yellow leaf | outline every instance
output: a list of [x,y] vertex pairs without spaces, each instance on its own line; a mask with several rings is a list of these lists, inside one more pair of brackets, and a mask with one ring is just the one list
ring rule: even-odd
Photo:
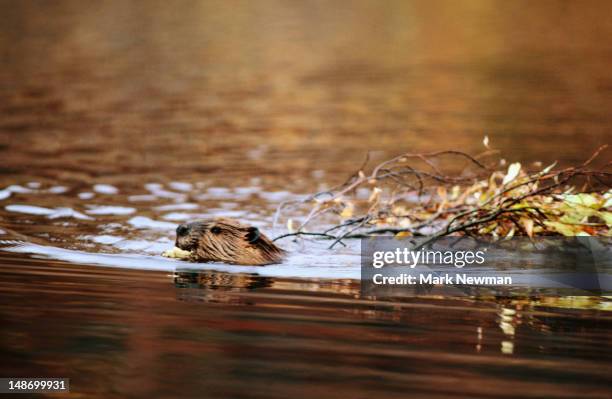
[[579,205],[594,209],[598,209],[602,206],[602,201],[594,195],[586,193],[579,193],[581,194],[569,195],[564,195],[564,201],[570,205]]
[[354,205],[351,203],[350,203],[345,206],[340,215],[341,218],[347,219],[352,217],[354,213]]
[[[437,212],[441,213],[445,208],[447,204],[446,200],[444,200],[438,205],[437,210]],[[429,215],[428,216],[429,218]]]
[[442,186],[438,186],[437,191],[438,196],[442,201],[446,200],[447,196],[447,192],[446,187]]
[[522,218],[521,217],[520,222],[522,226],[525,230],[528,236],[531,238],[533,237],[533,233],[534,223],[533,219],[527,218]]
[[479,228],[479,233],[482,234],[488,234],[494,231],[498,226],[497,222],[493,222],[488,225],[480,229]]
[[408,231],[401,231],[395,235],[395,238],[401,238],[408,237],[412,236],[412,233]]
[[607,227],[612,228],[612,212],[602,211],[603,212],[599,212],[599,216],[603,219],[607,226]]
[[461,189],[460,186],[456,185],[452,187],[451,196],[451,197],[453,200],[458,198],[460,194]]
[[579,226],[571,225],[559,222],[546,221],[545,224],[554,231],[565,236],[575,236],[582,231]]
[[554,163],[550,165],[544,169],[543,169],[541,173],[544,174],[546,174],[555,167],[557,162],[554,162]]
[[488,181],[488,188],[491,193],[494,193],[497,188],[496,179],[498,176],[497,171],[496,173],[492,173]]
[[383,190],[379,189],[381,188],[375,187],[372,192],[368,200],[368,202],[374,202],[379,199],[381,191]]
[[564,216],[559,220],[564,223],[573,224],[578,224],[583,223],[591,216],[600,216],[598,211],[586,206],[573,202],[566,202],[561,205],[559,209],[564,212]]
[[504,177],[502,184],[505,185],[513,181],[518,177],[521,170],[521,164],[518,162],[509,165],[507,173]]
[[605,208],[612,208],[612,189],[611,189],[604,194],[603,197],[605,200],[605,202],[602,207]]

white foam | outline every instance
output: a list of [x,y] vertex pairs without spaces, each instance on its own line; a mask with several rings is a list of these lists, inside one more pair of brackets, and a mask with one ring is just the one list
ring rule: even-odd
[[185,194],[178,193],[162,189],[158,189],[160,190],[151,191],[153,195],[154,195],[159,198],[165,198],[174,199],[179,201],[183,201],[187,198]]
[[136,212],[136,208],[117,206],[105,206],[89,205],[90,210],[85,212],[92,215],[128,215]]
[[68,191],[68,187],[62,186],[56,186],[49,188],[47,191],[52,194],[60,194],[64,193]]
[[193,190],[193,186],[191,183],[183,182],[171,182],[170,184],[169,182],[169,187],[174,190],[186,192]]
[[153,191],[158,190],[163,188],[163,185],[159,183],[146,183],[144,186],[146,190]]
[[64,218],[74,218],[84,220],[93,220],[93,218],[83,214],[70,208],[60,207],[62,208],[56,208],[53,213],[47,216],[49,219]]
[[169,191],[164,189],[162,184],[158,183],[145,183],[145,188],[149,191],[155,196],[159,198],[182,199],[186,198],[185,194]]
[[210,217],[218,217],[237,218],[241,218],[246,216],[246,212],[241,210],[232,210],[217,208],[212,208],[210,209],[209,209],[207,214],[201,216]]
[[194,203],[182,203],[178,204],[171,204],[158,206],[154,207],[155,210],[162,211],[186,210],[194,210],[199,208],[199,205],[198,205]]
[[248,195],[256,193],[261,190],[259,187],[236,187],[234,190],[236,194],[240,195],[241,196],[248,196]]
[[78,196],[79,198],[85,200],[92,199],[95,195],[94,193],[90,192],[81,192],[83,193],[79,193]]
[[107,184],[97,184],[93,186],[93,190],[98,193],[111,195],[116,194],[120,191],[114,186]]
[[[144,240],[126,240],[115,243],[113,246],[120,249],[124,251],[132,252],[139,251],[152,252],[146,250],[157,244]],[[163,252],[163,247],[159,249]],[[153,252],[157,253],[158,251]]]
[[5,208],[7,211],[26,214],[35,215],[46,216],[50,219],[63,218],[68,217],[85,220],[92,220],[92,218],[79,212],[69,208],[62,207],[53,209],[35,206],[25,205],[7,205]]
[[155,195],[147,194],[143,195],[132,195],[128,197],[128,200],[132,202],[145,202],[154,201],[158,199]]
[[11,185],[5,188],[5,190],[7,190],[13,193],[18,193],[25,194],[34,192],[34,191],[28,188],[18,185]]
[[184,221],[189,220],[194,218],[192,214],[177,212],[173,212],[162,216],[162,218],[166,220],[177,221]]
[[154,220],[150,218],[142,216],[136,216],[127,221],[129,224],[138,229],[166,230],[172,230],[176,229],[176,224],[167,222],[159,221]]
[[8,211],[12,212],[28,214],[33,215],[49,215],[55,211],[52,209],[42,207],[26,205],[8,205],[4,208]]
[[295,195],[287,191],[267,192],[262,191],[257,194],[261,197],[259,198],[261,198],[271,202],[278,202],[290,199],[296,197]]
[[234,195],[230,192],[230,190],[224,187],[211,187],[207,189],[206,193],[202,194],[197,197],[200,199],[228,199],[233,198]]

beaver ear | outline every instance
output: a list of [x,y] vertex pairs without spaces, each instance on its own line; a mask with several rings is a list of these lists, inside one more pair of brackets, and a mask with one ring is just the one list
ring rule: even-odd
[[249,243],[253,244],[257,242],[259,240],[260,236],[260,232],[258,228],[254,227],[248,227],[247,230],[246,239]]

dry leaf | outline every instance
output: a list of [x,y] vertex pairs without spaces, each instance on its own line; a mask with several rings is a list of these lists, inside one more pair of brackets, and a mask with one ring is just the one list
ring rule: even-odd
[[354,213],[354,206],[352,203],[348,203],[341,212],[340,217],[344,219],[348,219],[352,217]]
[[528,236],[531,238],[533,237],[534,220],[529,218],[522,218],[521,217],[520,222],[522,226],[525,230]]
[[513,181],[519,176],[521,169],[521,164],[518,162],[509,165],[507,173],[504,177],[502,184],[505,185]]
[[395,235],[395,238],[399,238],[410,237],[412,236],[412,233],[408,231],[401,231]]
[[372,193],[367,201],[371,203],[374,202],[379,199],[381,191],[383,190],[379,189],[381,188],[375,187],[372,192]]

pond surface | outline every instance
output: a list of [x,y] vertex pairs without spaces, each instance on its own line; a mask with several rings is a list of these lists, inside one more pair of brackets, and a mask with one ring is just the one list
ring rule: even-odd
[[609,298],[573,297],[527,299],[413,298],[398,303],[359,298],[359,242],[331,250],[320,241],[282,242],[292,253],[285,264],[261,268],[210,264],[192,265],[158,256],[173,245],[175,225],[194,218],[224,216],[254,224],[273,237],[286,232],[285,222],[272,224],[278,204],[339,183],[356,170],[369,150],[374,162],[403,152],[453,149],[481,153],[485,134],[508,161],[579,163],[612,137],[612,43],[612,8],[609,4],[549,2],[377,2],[235,2],[19,2],[3,3],[0,30],[0,376],[69,376],[73,391],[84,397],[280,397],[447,397],[611,397],[612,321]]

